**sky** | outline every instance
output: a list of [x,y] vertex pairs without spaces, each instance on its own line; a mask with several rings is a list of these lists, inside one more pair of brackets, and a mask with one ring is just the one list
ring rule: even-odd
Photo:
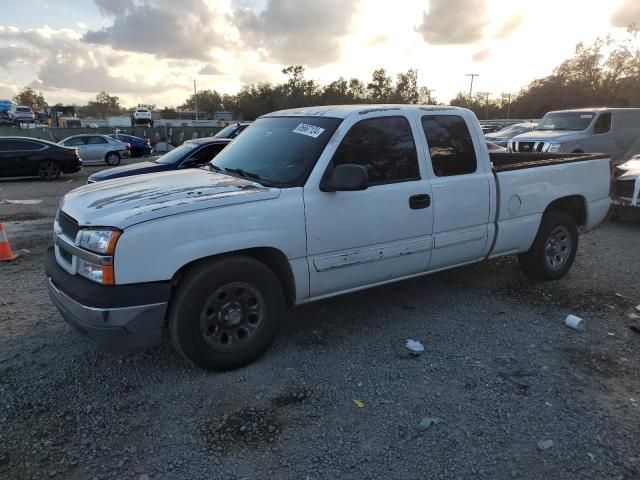
[[493,97],[516,92],[533,80],[551,73],[556,66],[572,55],[578,42],[590,42],[600,35],[622,36],[631,22],[640,25],[640,0],[370,0],[0,0],[0,99],[10,98],[26,85],[42,92],[49,103],[84,104],[102,90],[119,96],[125,107],[147,102],[162,106],[178,106],[193,92],[193,79],[200,89],[214,89],[222,93],[236,93],[244,83],[286,80],[281,71],[286,65],[305,65],[307,77],[325,84],[341,76],[369,81],[373,70],[381,67],[394,76],[411,68],[418,69],[418,85],[430,88],[439,102],[446,103],[461,91],[469,92],[469,73],[476,73],[474,92],[488,92]]

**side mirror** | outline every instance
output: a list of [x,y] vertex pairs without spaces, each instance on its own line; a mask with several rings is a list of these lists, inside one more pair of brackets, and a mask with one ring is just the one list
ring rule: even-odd
[[352,164],[341,164],[334,168],[332,172],[328,177],[324,178],[320,185],[320,190],[324,192],[349,191],[361,191],[367,189],[369,184],[368,174],[366,168],[360,165]]

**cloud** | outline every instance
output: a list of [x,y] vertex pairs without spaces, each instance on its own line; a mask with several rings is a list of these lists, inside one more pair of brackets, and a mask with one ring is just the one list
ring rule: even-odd
[[198,73],[201,75],[220,75],[225,73],[223,72],[215,66],[211,64],[207,64],[200,69]]
[[475,62],[481,62],[489,58],[492,54],[492,50],[490,48],[486,48],[477,52],[472,55],[472,60]]
[[322,1],[312,0],[267,0],[265,8],[258,13],[247,8],[235,10],[232,15],[232,20],[239,32],[244,43],[249,47],[262,50],[269,61],[285,64],[302,64],[313,67],[331,63],[339,59],[341,55],[341,39],[351,31],[352,19],[360,0],[326,0]]
[[[113,75],[109,68],[120,64],[125,61],[125,55],[108,49],[90,48],[80,41],[79,35],[68,29],[53,30],[49,28],[22,30],[15,28],[0,27],[0,40],[19,44],[14,47],[0,48],[0,58],[4,55],[8,59],[21,55],[27,56],[32,64],[37,64],[36,78],[32,84],[40,89],[66,89],[92,93],[102,90],[119,92],[140,93],[148,92],[150,85],[140,79]],[[0,59],[0,69],[8,65]],[[167,89],[171,86],[167,83],[159,84]]]
[[633,23],[640,28],[640,2],[637,0],[625,0],[616,10],[613,14],[610,20],[613,27],[626,27]]
[[115,16],[121,14],[127,10],[134,7],[133,0],[94,0],[94,2],[99,9],[103,15],[111,15]]
[[501,28],[495,35],[495,39],[505,39],[511,36],[520,26],[524,22],[524,17],[521,15],[515,15],[506,21]]
[[486,0],[431,0],[429,10],[423,13],[423,21],[415,30],[423,36],[426,43],[437,45],[458,44],[469,44],[481,39],[484,33],[484,29],[490,22],[487,7]]
[[[112,9],[109,13],[115,17],[111,25],[99,30],[89,30],[82,39],[88,43],[111,46],[116,49],[153,54],[161,58],[194,59],[207,61],[211,59],[210,54],[211,46],[214,42],[217,46],[225,45],[227,32],[224,26],[224,16],[220,11],[210,7],[202,0],[183,0],[179,2],[168,0],[147,0],[139,5],[119,0],[115,3],[126,3],[131,5],[123,9]],[[96,0],[96,3],[107,3],[109,0]]]
[[37,61],[39,56],[37,51],[29,48],[18,46],[9,46],[0,48],[0,65],[8,67],[15,63],[28,63]]

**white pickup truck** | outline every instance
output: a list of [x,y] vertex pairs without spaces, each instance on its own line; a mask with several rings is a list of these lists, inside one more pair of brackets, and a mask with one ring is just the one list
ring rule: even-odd
[[294,109],[262,116],[217,156],[208,167],[119,179],[81,187],[63,197],[54,226],[56,242],[46,261],[48,290],[66,321],[98,344],[119,348],[145,347],[159,343],[167,331],[175,347],[191,362],[206,369],[221,370],[243,366],[260,356],[272,343],[280,327],[284,308],[504,255],[518,254],[524,272],[544,280],[559,279],[570,269],[578,248],[578,228],[589,230],[604,220],[610,206],[611,161],[603,155],[529,154],[489,154],[477,118],[468,110],[446,107],[359,105]]

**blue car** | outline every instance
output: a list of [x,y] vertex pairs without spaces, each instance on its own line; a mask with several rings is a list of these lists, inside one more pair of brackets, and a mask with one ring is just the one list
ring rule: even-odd
[[151,154],[153,150],[150,144],[149,139],[137,137],[132,135],[125,134],[121,134],[113,135],[113,134],[109,137],[115,138],[125,143],[129,143],[131,148],[130,151],[131,157],[147,156]]
[[[88,183],[93,183],[118,178],[150,173],[176,170],[186,168],[191,168],[204,166],[218,154],[232,140],[209,137],[191,140],[152,161],[145,161],[129,165],[108,169],[92,174],[88,179]],[[123,136],[119,134],[119,139]]]

